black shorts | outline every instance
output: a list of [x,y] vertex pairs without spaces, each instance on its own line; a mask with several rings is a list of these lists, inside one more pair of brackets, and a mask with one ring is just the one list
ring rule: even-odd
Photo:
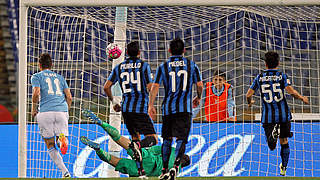
[[172,137],[176,137],[177,138],[182,139],[187,143],[190,130],[191,126],[192,115],[193,114],[184,112],[182,113],[177,113],[163,116],[162,135],[162,136],[164,139]]
[[122,112],[122,115],[125,123],[130,135],[133,136],[133,135],[137,135],[137,133],[145,135],[156,134],[153,123],[149,115],[148,114],[140,113],[126,112]]
[[[271,150],[275,149],[277,141],[272,138],[272,132],[276,124],[274,123],[264,123],[263,126],[265,133],[266,138],[268,143],[268,145]],[[280,134],[279,138],[288,138],[292,137],[291,127],[291,123],[289,122],[285,123],[280,123]]]

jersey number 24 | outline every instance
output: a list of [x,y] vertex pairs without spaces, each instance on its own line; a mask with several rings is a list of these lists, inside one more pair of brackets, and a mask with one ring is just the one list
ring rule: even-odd
[[137,79],[134,78],[134,72],[123,72],[120,74],[120,78],[126,80],[123,80],[122,85],[123,93],[128,93],[132,91],[132,89],[130,88],[126,88],[126,85],[130,83],[138,85],[137,86],[137,91],[141,91],[141,85],[140,76],[140,72],[138,72],[140,71],[136,72],[136,75]]

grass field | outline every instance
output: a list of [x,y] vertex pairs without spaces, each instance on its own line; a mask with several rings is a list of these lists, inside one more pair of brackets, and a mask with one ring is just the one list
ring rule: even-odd
[[[177,178],[177,180],[320,180],[320,177],[180,177],[182,178]],[[67,180],[81,180],[79,179],[86,180],[90,179],[99,180],[142,180],[138,178],[72,178]],[[49,178],[34,178],[36,179],[30,178],[0,178],[0,180],[44,180]],[[158,180],[158,178],[156,177],[149,177],[149,179],[147,180]],[[50,178],[50,180],[55,180],[54,178]]]

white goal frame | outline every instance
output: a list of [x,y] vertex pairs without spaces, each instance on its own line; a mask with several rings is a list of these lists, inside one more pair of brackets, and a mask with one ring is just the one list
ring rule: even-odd
[[274,6],[278,5],[285,6],[319,5],[320,5],[320,1],[318,0],[265,0],[260,1],[254,0],[196,0],[198,1],[190,0],[178,0],[174,1],[170,0],[99,0],[88,0],[84,1],[74,0],[57,0],[53,1],[43,0],[20,0],[19,39],[19,60],[18,73],[19,85],[18,98],[19,96],[18,105],[19,132],[18,157],[18,178],[26,178],[27,160],[27,133],[26,135],[27,124],[26,120],[27,116],[27,68],[27,7],[32,6],[174,6],[178,5],[189,6],[238,6],[242,5],[249,6]]

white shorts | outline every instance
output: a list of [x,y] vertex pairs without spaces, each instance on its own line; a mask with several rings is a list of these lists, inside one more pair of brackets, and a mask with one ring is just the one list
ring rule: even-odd
[[66,136],[68,136],[69,135],[68,130],[68,121],[69,117],[68,112],[39,112],[36,117],[39,127],[41,136],[47,139],[52,138],[56,136],[58,136],[62,133]]

